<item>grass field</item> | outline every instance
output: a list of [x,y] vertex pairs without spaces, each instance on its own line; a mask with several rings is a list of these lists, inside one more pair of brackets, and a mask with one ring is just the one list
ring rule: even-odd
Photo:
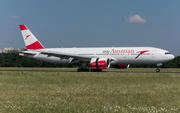
[[[154,112],[162,113],[169,112],[173,113],[180,112],[180,73],[123,73],[88,73],[66,72],[0,72],[0,112],[41,112],[55,112],[53,113],[62,112],[85,112],[89,113],[94,112],[100,113],[98,112],[120,112],[127,113],[131,112],[135,113],[137,112],[141,113]],[[174,68],[174,72],[179,72],[179,69],[175,69]],[[48,70],[47,68],[43,69],[38,68],[41,70]],[[173,69],[166,69],[169,71]],[[57,67],[55,70],[59,70]],[[133,69],[136,71],[139,69]],[[5,70],[1,68],[0,70]],[[150,70],[148,69],[144,71]]]

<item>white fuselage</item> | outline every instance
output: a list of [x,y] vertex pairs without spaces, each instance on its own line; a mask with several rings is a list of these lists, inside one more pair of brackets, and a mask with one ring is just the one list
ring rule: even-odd
[[[79,62],[80,60],[72,62],[71,63],[71,58],[63,58],[48,55],[40,54],[42,52],[47,52],[51,51],[52,52],[63,53],[81,56],[87,56],[93,58],[108,58],[112,59],[110,63],[111,64],[113,65],[118,64],[153,64],[164,63],[174,59],[174,56],[171,54],[166,50],[161,49],[152,47],[105,47],[101,48],[53,48],[45,49],[33,50],[34,54],[35,53],[37,54],[35,56],[31,55],[24,55],[24,56],[39,60],[48,62],[52,63],[61,64],[66,64]],[[85,61],[86,59],[82,60]],[[86,61],[89,62],[89,60]]]

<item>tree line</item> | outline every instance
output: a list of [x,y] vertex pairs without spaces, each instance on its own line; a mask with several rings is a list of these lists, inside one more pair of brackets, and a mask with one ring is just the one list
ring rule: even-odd
[[[61,65],[49,63],[45,62],[32,59],[25,57],[19,56],[19,54],[17,53],[3,53],[1,54],[0,55],[0,67],[78,67],[75,65]],[[180,56],[176,56],[178,57],[175,57],[175,59],[167,63],[165,63],[160,67],[165,68],[180,68]],[[138,68],[155,68],[158,66],[154,65],[132,65],[129,67]]]
[[0,55],[0,67],[75,67],[75,65],[61,65],[49,63],[45,62],[32,59],[25,57],[19,56],[19,54],[17,53],[3,53],[1,54]]

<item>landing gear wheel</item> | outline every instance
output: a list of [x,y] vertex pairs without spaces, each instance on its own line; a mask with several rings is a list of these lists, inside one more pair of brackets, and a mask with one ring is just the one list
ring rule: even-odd
[[78,68],[78,70],[76,71],[81,72],[89,72],[89,69],[87,68]]
[[158,63],[157,66],[156,72],[160,72],[160,69],[159,69],[162,65],[162,63]]
[[160,69],[156,69],[156,72],[160,72]]
[[91,69],[91,72],[102,72],[102,69]]

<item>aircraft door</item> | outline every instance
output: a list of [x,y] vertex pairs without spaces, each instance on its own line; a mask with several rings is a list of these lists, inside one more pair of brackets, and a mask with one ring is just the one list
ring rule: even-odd
[[128,59],[129,61],[127,54],[128,53],[124,53],[122,54],[123,62],[124,63],[128,63]]
[[151,58],[156,58],[156,52],[152,52],[151,54]]
[[125,60],[127,57],[126,53],[123,53],[122,55]]

